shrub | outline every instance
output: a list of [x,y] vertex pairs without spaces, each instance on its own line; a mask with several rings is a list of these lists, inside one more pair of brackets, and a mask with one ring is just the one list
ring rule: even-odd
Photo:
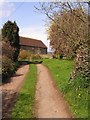
[[72,77],[70,78],[75,78],[80,75],[81,77],[85,79],[85,83],[84,83],[86,87],[86,83],[88,88],[89,84],[90,84],[90,68],[89,65],[90,57],[89,53],[90,55],[89,47],[87,46],[83,46],[78,49],[77,54],[75,60],[75,64],[74,69],[72,73]]
[[2,55],[6,56],[11,59],[13,60],[13,54],[12,56],[13,51],[14,51],[9,42],[6,42],[2,41]]
[[40,54],[33,54],[32,56],[32,60],[41,59],[42,57],[41,58]]
[[0,76],[2,73],[2,56],[0,54]]
[[60,54],[59,58],[60,56],[60,59],[63,59],[63,54]]
[[76,55],[71,55],[73,54],[69,55],[65,58],[68,60],[74,60],[75,56]]
[[19,55],[18,60],[29,59],[30,55],[30,52],[25,50],[21,49]]
[[8,21],[3,25],[2,32],[2,39],[3,37],[2,41],[9,42],[11,47],[13,48],[12,55],[13,62],[14,60],[16,62],[18,58],[20,48],[19,41],[19,28],[16,23],[14,20],[14,22]]
[[16,64],[15,65],[16,69],[20,67],[20,62],[18,61],[14,63]]
[[6,81],[6,78],[10,76],[14,73],[16,69],[15,64],[11,59],[6,56],[2,56],[2,82]]

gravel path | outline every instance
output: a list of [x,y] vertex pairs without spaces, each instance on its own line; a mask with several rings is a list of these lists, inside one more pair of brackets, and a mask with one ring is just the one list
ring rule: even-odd
[[17,71],[16,74],[14,74],[11,78],[9,83],[4,84],[1,86],[0,87],[0,91],[2,91],[2,117],[5,118],[9,118],[10,117],[11,109],[13,106],[15,102],[18,95],[20,89],[25,79],[25,77],[28,71],[29,67],[29,65],[23,65],[25,66],[21,66]]
[[38,79],[36,87],[36,97],[35,95],[36,101],[36,117],[39,118],[72,118],[72,116],[67,105],[64,100],[63,97],[59,91],[58,93],[58,91],[53,80],[52,79],[50,74],[47,68],[41,64],[39,64],[37,65],[38,73]]

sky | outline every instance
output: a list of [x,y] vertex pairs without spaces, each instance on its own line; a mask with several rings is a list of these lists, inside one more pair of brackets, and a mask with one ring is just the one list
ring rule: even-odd
[[6,21],[7,22],[9,20],[13,22],[13,21],[17,21],[16,22],[20,30],[19,31],[19,35],[22,36],[36,39],[41,40],[42,40],[43,43],[48,47],[48,51],[50,51],[49,40],[47,40],[46,25],[45,27],[46,22],[45,24],[46,16],[43,14],[42,14],[36,10],[34,6],[38,6],[37,7],[39,6],[39,2],[5,2],[5,0],[0,0],[0,20],[1,18],[0,25],[0,30]]

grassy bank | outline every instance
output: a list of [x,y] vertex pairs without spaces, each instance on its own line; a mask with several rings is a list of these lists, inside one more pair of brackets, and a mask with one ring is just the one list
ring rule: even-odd
[[73,66],[73,61],[69,60],[65,60],[51,59],[45,59],[44,62],[44,64],[48,67],[52,74],[52,75],[56,82],[56,84],[58,88],[63,94],[65,98],[68,102],[70,106],[70,108],[75,117],[80,118],[87,118],[88,116],[88,88],[84,88],[83,85],[84,81],[85,83],[84,79],[83,79],[80,77],[79,76],[76,80],[70,81],[69,81],[71,70],[72,72]]
[[30,65],[30,68],[28,73],[26,77],[26,79],[23,85],[18,98],[16,103],[13,109],[11,117],[14,118],[33,118],[33,112],[32,112],[34,104],[35,90],[36,81],[37,77],[35,76],[37,76],[36,67],[35,65]]

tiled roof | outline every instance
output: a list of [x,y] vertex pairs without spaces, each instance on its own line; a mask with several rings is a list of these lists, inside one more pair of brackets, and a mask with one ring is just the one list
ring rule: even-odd
[[33,38],[20,37],[20,45],[30,46],[34,47],[47,48],[41,40],[31,39]]

